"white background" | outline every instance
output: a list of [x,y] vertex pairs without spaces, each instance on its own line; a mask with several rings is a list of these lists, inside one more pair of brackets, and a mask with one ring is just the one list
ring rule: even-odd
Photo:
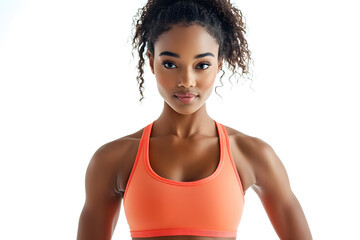
[[[82,1],[78,0],[48,1],[42,0],[22,1],[0,0],[0,192],[0,239],[75,239],[79,216],[85,200],[84,184],[86,167],[92,155],[101,145],[141,129],[159,116],[163,105],[156,88],[154,77],[146,66],[146,86],[144,103],[140,105],[136,80],[135,59],[132,63],[130,40],[132,17],[145,1]],[[216,120],[249,135],[260,138],[271,145],[286,167],[292,188],[302,206],[315,239],[360,239],[359,226],[360,203],[359,186],[359,121],[359,45],[360,40],[358,26],[360,19],[355,1],[289,1],[281,0],[270,1],[236,0],[236,4],[247,18],[249,47],[253,53],[253,82],[241,80],[233,86],[224,78],[225,86],[219,89],[222,99],[214,93],[207,102],[209,114]],[[238,230],[238,239],[278,239],[276,234],[256,194],[250,189],[246,193],[244,213]],[[131,239],[122,205],[119,221],[113,239]]]

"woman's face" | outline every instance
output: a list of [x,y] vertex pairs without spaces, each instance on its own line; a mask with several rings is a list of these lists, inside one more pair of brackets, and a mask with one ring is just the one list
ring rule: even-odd
[[175,111],[181,114],[189,114],[193,113],[203,106],[205,102],[212,92],[214,82],[217,74],[221,69],[222,61],[219,61],[218,56],[219,45],[216,41],[203,27],[194,24],[186,27],[179,25],[175,25],[168,31],[160,35],[154,45],[154,55],[148,53],[149,60],[152,71],[156,77],[158,89],[165,102]]

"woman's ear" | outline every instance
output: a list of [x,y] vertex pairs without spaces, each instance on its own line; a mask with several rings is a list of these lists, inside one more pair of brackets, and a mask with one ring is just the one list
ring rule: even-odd
[[150,67],[153,74],[154,74],[154,59],[152,55],[148,50],[147,52],[147,56],[149,60]]
[[222,70],[223,60],[223,58],[220,58],[219,60],[218,69],[218,73]]

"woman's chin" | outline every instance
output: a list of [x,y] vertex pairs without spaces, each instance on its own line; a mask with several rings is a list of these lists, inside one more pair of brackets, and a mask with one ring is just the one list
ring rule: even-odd
[[205,105],[204,104],[204,103],[200,105],[198,104],[177,104],[166,102],[169,107],[175,112],[182,115],[190,115],[196,112]]

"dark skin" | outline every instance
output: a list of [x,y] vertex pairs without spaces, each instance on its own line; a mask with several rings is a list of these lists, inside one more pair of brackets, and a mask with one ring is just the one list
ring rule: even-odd
[[[149,149],[151,167],[158,175],[171,180],[187,182],[202,179],[212,174],[215,170],[219,162],[219,144],[216,127],[206,110],[206,100],[211,94],[215,78],[222,66],[222,60],[217,57],[219,44],[203,28],[197,25],[186,27],[176,25],[170,30],[162,34],[155,44],[154,54],[148,53],[151,70],[155,75],[159,91],[164,100],[163,112],[155,122],[151,133]],[[302,240],[312,239],[309,227],[299,202],[291,190],[287,173],[282,163],[270,145],[258,138],[249,136],[225,125],[228,134],[233,158],[245,192],[251,187],[259,196],[274,228],[280,239]],[[78,232],[78,240],[97,240],[110,239],[115,228],[121,208],[121,202],[134,163],[143,129],[137,132],[106,144],[99,148],[92,157],[86,175],[86,201],[80,217]],[[147,238],[133,238],[133,240],[208,240],[212,239],[225,240],[233,240],[237,238],[221,238],[194,236],[164,236]],[[192,92],[198,95],[191,103],[183,103],[174,95],[184,91]],[[160,54],[165,52],[178,54]]]

